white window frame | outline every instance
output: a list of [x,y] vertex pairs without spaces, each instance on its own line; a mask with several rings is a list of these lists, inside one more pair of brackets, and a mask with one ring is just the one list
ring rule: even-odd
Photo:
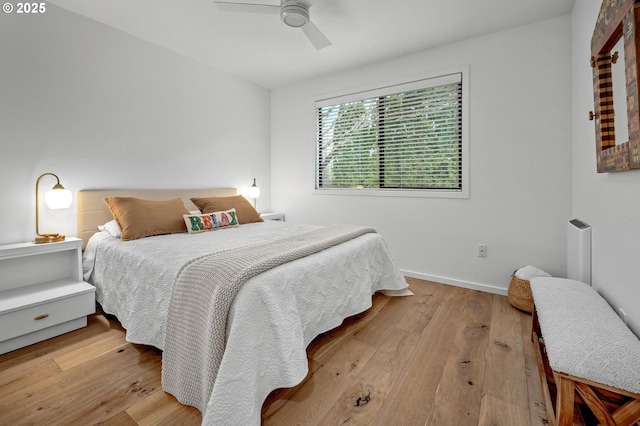
[[469,91],[469,66],[461,66],[449,70],[416,76],[409,79],[397,80],[343,92],[316,96],[314,100],[313,111],[314,117],[318,106],[341,103],[373,97],[383,96],[389,94],[419,88],[424,85],[424,80],[432,80],[454,74],[461,74],[462,84],[462,97],[461,106],[462,110],[461,151],[462,158],[461,165],[461,190],[425,189],[373,189],[333,188],[329,189],[317,187],[318,171],[318,142],[315,136],[315,124],[314,128],[314,194],[323,195],[372,196],[414,197],[453,198],[469,198]]

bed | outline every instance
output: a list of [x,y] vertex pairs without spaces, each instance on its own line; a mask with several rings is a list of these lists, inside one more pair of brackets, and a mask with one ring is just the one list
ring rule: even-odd
[[[270,392],[279,388],[296,386],[308,373],[306,347],[316,336],[341,324],[344,319],[369,309],[375,291],[394,296],[407,296],[412,294],[391,255],[382,236],[367,228],[355,227],[323,227],[275,221],[244,221],[247,201],[237,196],[234,188],[174,190],[83,190],[78,193],[78,231],[84,243],[83,266],[86,280],[96,286],[96,298],[106,313],[115,315],[125,329],[128,342],[155,346],[163,351],[163,389],[172,394],[183,404],[195,406],[203,413],[203,424],[260,425],[262,404]],[[126,226],[114,228],[114,215],[121,215],[106,200],[173,200],[173,209],[178,199],[184,212],[185,231],[123,240],[129,233]],[[234,200],[246,203],[225,211],[229,214],[212,220],[221,226],[209,232],[197,227],[194,217],[202,214],[190,199]],[[149,217],[161,217],[155,204],[149,204]],[[227,282],[240,281],[235,291],[228,295]],[[220,301],[229,299],[226,308]]]

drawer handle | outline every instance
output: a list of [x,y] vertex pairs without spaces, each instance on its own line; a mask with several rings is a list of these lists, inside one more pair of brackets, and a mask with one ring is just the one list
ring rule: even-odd
[[40,315],[34,318],[36,321],[44,319],[48,317],[50,315],[46,314],[41,314],[43,315]]

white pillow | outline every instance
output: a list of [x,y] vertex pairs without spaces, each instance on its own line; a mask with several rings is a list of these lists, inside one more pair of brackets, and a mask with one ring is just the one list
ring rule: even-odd
[[115,238],[120,238],[121,236],[121,230],[116,220],[112,220],[102,225],[98,226],[99,231],[105,231]]

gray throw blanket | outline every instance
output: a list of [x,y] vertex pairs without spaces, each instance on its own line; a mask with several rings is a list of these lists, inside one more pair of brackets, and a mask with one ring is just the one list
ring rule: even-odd
[[275,240],[203,256],[186,264],[177,275],[168,312],[162,370],[162,388],[176,397],[181,403],[196,407],[203,413],[210,397],[225,348],[227,318],[230,307],[241,286],[250,278],[277,266],[318,252],[375,230],[367,228],[344,225],[333,225]]

